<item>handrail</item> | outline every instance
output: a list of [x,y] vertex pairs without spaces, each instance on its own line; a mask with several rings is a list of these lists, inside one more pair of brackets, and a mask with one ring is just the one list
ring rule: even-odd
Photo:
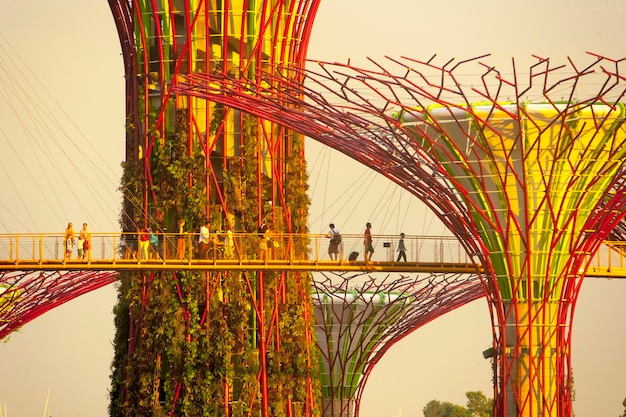
[[[465,252],[456,237],[406,235],[404,239],[407,260],[397,260],[399,235],[372,235],[375,252],[368,263],[364,263],[363,248],[363,234],[342,234],[337,260],[331,260],[328,253],[329,237],[323,234],[295,234],[275,233],[264,255],[259,249],[261,239],[257,233],[232,233],[232,249],[225,243],[226,233],[211,233],[211,243],[204,248],[198,242],[199,233],[186,233],[183,237],[185,251],[182,256],[177,252],[180,235],[172,233],[154,233],[158,240],[157,246],[147,245],[147,256],[138,243],[138,233],[102,232],[91,232],[90,249],[84,251],[84,257],[79,258],[77,249],[78,235],[75,235],[75,245],[69,258],[65,258],[64,233],[34,233],[0,234],[0,270],[73,269],[182,269],[213,269],[244,270],[248,269],[267,270],[291,269],[298,270],[355,270],[425,272],[465,272],[472,273],[482,269]],[[607,241],[589,258],[586,276],[613,277],[626,277],[626,242],[616,241]],[[349,254],[354,251],[360,253],[355,261],[348,261]]]
[[[232,247],[228,244],[227,233],[211,233],[210,245],[204,246],[198,242],[199,233],[186,233],[182,236],[175,233],[154,233],[158,241],[156,245],[148,243],[140,244],[140,233],[90,232],[89,248],[79,255],[78,232],[74,237],[71,253],[66,257],[64,233],[34,233],[0,234],[0,263],[38,262],[43,263],[52,261],[69,263],[82,262],[118,262],[122,261],[157,262],[231,259],[238,260],[330,261],[328,250],[330,238],[323,234],[298,234],[274,233],[264,254],[260,249],[261,239],[257,233],[232,233]],[[450,263],[467,263],[471,261],[455,237],[408,235],[404,237],[407,262]],[[372,235],[374,251],[370,261],[395,262],[398,254],[397,250],[399,235]],[[363,234],[342,234],[337,262],[346,261],[352,251],[358,252],[358,261],[364,261]],[[184,254],[179,253],[179,242],[182,237],[184,244]]]

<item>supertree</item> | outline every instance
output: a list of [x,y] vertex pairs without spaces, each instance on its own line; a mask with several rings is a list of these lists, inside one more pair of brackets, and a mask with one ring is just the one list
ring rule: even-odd
[[457,274],[421,274],[413,276],[401,276],[395,275],[377,276],[338,272],[333,274],[327,273],[313,280],[313,303],[315,307],[315,325],[318,345],[322,358],[322,374],[323,416],[328,417],[351,417],[359,414],[362,395],[370,373],[381,358],[396,342],[438,317],[483,296],[484,292],[480,279],[476,276]]
[[112,283],[117,279],[118,274],[114,271],[22,271],[0,271],[0,340],[8,338],[12,332],[17,330],[48,311],[73,299]]
[[[349,64],[321,62],[305,71],[308,83],[304,89],[286,80],[279,89],[264,89],[258,83],[198,75],[179,87],[181,93],[212,99],[280,122],[338,150],[385,175],[421,199],[461,241],[470,255],[484,266],[489,279],[487,297],[493,321],[493,348],[484,353],[493,358],[495,410],[497,416],[571,416],[573,375],[570,358],[573,312],[589,259],[612,231],[619,235],[626,202],[623,169],[626,135],[624,123],[624,62],[589,53],[587,62],[578,67],[570,58],[566,64],[554,66],[548,58],[535,57],[531,66],[520,73],[513,58],[511,72],[504,73],[484,62],[485,56],[437,64],[436,55],[426,60],[389,58],[383,63],[371,60],[371,68],[358,68]],[[467,74],[480,74],[474,82],[463,82]],[[220,82],[228,88],[214,89],[209,82]],[[260,78],[275,81],[273,73]],[[298,110],[285,107],[286,100]]]
[[[212,232],[255,233],[263,222],[270,223],[275,234],[305,234],[309,202],[302,136],[277,124],[201,99],[179,96],[171,89],[183,76],[198,73],[219,73],[254,79],[261,72],[272,72],[286,66],[303,66],[311,27],[320,0],[206,1],[133,1],[109,0],[118,31],[124,59],[126,90],[126,157],[121,187],[124,198],[120,221],[124,233],[149,227],[166,237],[164,256],[185,258],[193,254],[191,234],[209,222]],[[249,415],[276,416],[315,415],[318,411],[315,378],[314,336],[312,327],[309,274],[280,272],[176,272],[121,274],[117,307],[110,409],[111,415],[207,415],[214,416]],[[258,253],[259,238],[233,242],[238,256],[253,259]],[[282,249],[306,257],[306,242],[285,240]],[[165,232],[179,233],[181,245],[174,247]]]

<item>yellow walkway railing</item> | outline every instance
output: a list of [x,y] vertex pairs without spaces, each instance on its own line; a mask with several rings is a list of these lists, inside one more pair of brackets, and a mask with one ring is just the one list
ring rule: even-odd
[[616,278],[626,278],[626,242],[614,241],[606,241],[593,256],[590,261],[586,276]]
[[[328,251],[331,240],[324,235],[275,234],[267,244],[265,251],[258,233],[233,233],[230,245],[226,234],[212,233],[210,244],[202,245],[198,240],[200,235],[190,233],[180,236],[176,234],[155,234],[158,243],[152,244],[137,234],[99,233],[90,233],[88,249],[79,250],[79,240],[76,234],[69,249],[63,233],[17,234],[0,234],[0,270],[93,269],[103,270],[146,269],[190,269],[263,270],[340,270],[411,271],[476,272],[476,266],[471,262],[455,237],[405,236],[406,258],[397,263],[399,236],[373,235],[374,252],[369,263],[364,262],[363,235],[342,235],[336,259],[331,260]],[[358,252],[358,258],[353,261],[348,259],[351,252]]]
[[[141,242],[141,235],[132,233],[90,233],[88,248],[79,250],[79,239],[76,233],[68,252],[68,245],[62,233],[46,233],[0,234],[0,270],[182,270],[267,270],[336,271],[362,270],[388,272],[439,272],[474,273],[480,270],[480,266],[473,263],[455,237],[405,235],[406,259],[398,259],[399,235],[373,235],[374,252],[369,263],[364,261],[363,235],[343,235],[339,246],[337,259],[331,260],[328,251],[330,244],[329,238],[324,235],[275,234],[267,244],[267,251],[257,233],[233,233],[230,242],[226,234],[212,233],[210,244],[204,245],[198,242],[199,234],[189,233],[184,235],[155,233],[157,243]],[[626,277],[626,242],[606,242],[591,260],[587,276],[612,277]],[[358,252],[357,260],[348,260],[351,252]]]

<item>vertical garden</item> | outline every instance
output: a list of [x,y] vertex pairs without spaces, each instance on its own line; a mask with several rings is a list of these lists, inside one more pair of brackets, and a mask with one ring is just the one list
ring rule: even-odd
[[[174,94],[173,87],[188,74],[214,72],[251,77],[286,66],[303,64],[305,49],[301,30],[306,27],[306,2],[249,1],[215,2],[162,0],[150,2],[109,2],[118,28],[124,58],[127,90],[126,159],[120,187],[124,197],[120,220],[121,229],[129,233],[149,227],[160,235],[161,256],[176,258],[175,242],[180,220],[185,220],[186,253],[191,254],[200,227],[209,219],[212,232],[231,230],[235,236],[236,257],[256,258],[259,238],[253,235],[261,223],[270,220],[277,236],[283,236],[284,249],[305,257],[307,241],[286,237],[307,232],[306,223],[309,204],[302,136],[264,120],[199,99]],[[313,416],[319,414],[316,356],[309,294],[310,280],[309,274],[281,272],[181,271],[125,272],[120,278],[115,316],[116,330],[109,409],[111,416]]]

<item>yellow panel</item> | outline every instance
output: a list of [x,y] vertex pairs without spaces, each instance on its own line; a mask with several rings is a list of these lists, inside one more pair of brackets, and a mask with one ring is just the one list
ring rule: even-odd
[[[230,0],[229,2],[230,10],[228,16],[229,20],[228,25],[228,37],[234,40],[239,40],[241,36],[244,19],[242,18],[244,7],[244,0]],[[249,2],[245,2],[246,4]]]
[[234,141],[234,121],[233,117],[234,113],[233,111],[229,111],[226,119],[225,134],[223,147],[222,152],[228,154],[228,149],[233,147]]
[[231,48],[229,51],[228,70],[230,71],[233,76],[237,76],[240,70],[240,65],[241,55],[236,51]]
[[198,134],[203,135],[207,132],[205,132],[207,124],[207,104],[206,100],[193,97],[193,104],[195,124],[193,127],[194,134]]
[[[194,4],[193,4],[190,9],[196,12],[191,17],[195,22],[193,29],[192,42],[192,53],[194,58],[192,64],[192,71],[196,73],[199,69],[206,70],[207,66],[202,62],[197,61],[200,59],[204,62],[207,58],[206,54],[207,48],[207,37],[204,6],[199,8]],[[191,2],[195,3],[195,1]]]
[[523,264],[521,260],[527,249],[523,247],[519,229],[513,227],[513,221],[508,216],[514,217],[519,224],[524,224],[525,206],[525,200],[515,174],[522,172],[522,151],[519,127],[519,123],[510,114],[517,114],[517,105],[501,104],[502,108],[495,108],[491,105],[477,105],[472,108],[480,131],[474,133],[482,148],[490,151],[482,163],[484,182],[492,187],[489,191],[492,206],[498,215],[499,222],[507,233],[503,236],[499,233],[507,255],[501,259],[508,258],[511,262],[506,266],[514,287],[516,278],[520,276]]
[[235,136],[236,134],[241,135],[241,131],[237,132],[235,128],[235,122],[234,117],[239,117],[239,112],[231,111],[231,117],[229,117],[229,132],[231,132],[226,138],[225,145],[224,143],[225,148],[224,153],[225,151],[225,156],[236,156],[236,149],[235,142],[236,144]]
[[[513,159],[519,163],[522,159],[520,146],[519,125],[508,113],[500,109],[484,106],[477,106],[472,109],[479,124],[483,128],[481,132],[485,142],[484,147],[491,151],[491,157],[487,160],[494,165],[491,168],[492,175],[498,178],[497,184],[501,187],[500,191],[504,193],[501,197],[500,205],[509,209],[515,216],[519,216],[521,211],[520,202],[524,200],[518,195],[519,189],[516,178],[513,174],[515,166]],[[513,113],[517,112],[516,106],[504,106],[507,111]]]
[[[550,411],[545,408],[553,404],[556,394],[557,370],[554,365],[557,346],[556,339],[556,330],[559,303],[522,303],[509,305],[510,310],[514,308],[517,313],[517,317],[512,317],[516,324],[509,327],[516,330],[517,335],[507,334],[507,339],[512,336],[512,340],[517,340],[520,348],[520,353],[516,364],[517,372],[516,378],[519,389],[520,403],[521,409],[517,411],[519,416],[535,416],[550,415]],[[542,392],[543,398],[538,401],[537,394]],[[528,401],[531,397],[535,401]]]

